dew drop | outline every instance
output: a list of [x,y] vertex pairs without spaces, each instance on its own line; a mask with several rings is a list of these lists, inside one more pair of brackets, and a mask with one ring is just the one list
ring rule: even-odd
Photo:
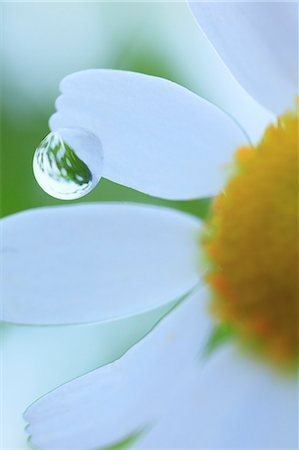
[[101,143],[97,136],[85,130],[78,128],[63,128],[48,134],[42,141],[35,151],[33,161],[33,170],[35,178],[42,189],[47,193],[53,197],[64,200],[70,200],[79,198],[89,193],[96,185],[99,181],[101,177],[103,169],[103,152]]

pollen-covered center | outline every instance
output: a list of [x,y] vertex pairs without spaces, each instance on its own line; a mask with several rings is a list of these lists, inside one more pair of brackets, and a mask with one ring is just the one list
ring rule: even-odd
[[298,115],[289,113],[279,118],[277,124],[269,127],[257,147],[246,147],[238,150],[235,159],[236,170],[227,185],[224,192],[217,197],[213,205],[212,216],[208,219],[202,239],[210,267],[207,277],[213,292],[212,308],[215,314],[247,342],[254,344],[263,354],[269,356],[278,363],[287,364],[295,362],[298,356],[298,199],[298,138],[299,126]]

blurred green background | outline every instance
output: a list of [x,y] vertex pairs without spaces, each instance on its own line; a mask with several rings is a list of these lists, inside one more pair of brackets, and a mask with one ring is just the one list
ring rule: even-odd
[[[1,191],[0,217],[31,208],[65,204],[65,202],[52,198],[42,191],[35,181],[32,170],[33,151],[48,132],[48,119],[55,109],[54,102],[59,93],[59,82],[65,75],[78,70],[97,67],[131,70],[164,77],[179,83],[217,104],[234,116],[237,110],[240,118],[246,113],[239,105],[238,97],[244,95],[198,28],[184,0],[177,2],[6,2],[0,3],[1,25],[1,156],[0,161]],[[166,311],[165,307],[150,313],[112,323],[62,327],[37,327],[6,325],[0,326],[1,352],[1,393],[0,448],[28,449],[22,416],[24,409],[38,397],[65,382],[116,358],[147,332]],[[131,201],[161,204],[180,209],[202,217],[208,212],[209,199],[184,202],[168,202],[147,196],[102,179],[93,192],[76,202],[107,201]]]

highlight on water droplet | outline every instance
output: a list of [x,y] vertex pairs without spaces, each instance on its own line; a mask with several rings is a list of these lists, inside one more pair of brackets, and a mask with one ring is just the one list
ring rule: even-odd
[[49,133],[42,141],[35,151],[33,161],[33,170],[35,178],[42,189],[51,196],[59,199],[66,200],[78,199],[91,191],[98,183],[102,175],[104,162],[102,146],[100,141],[97,136],[83,129],[77,128],[64,128]]

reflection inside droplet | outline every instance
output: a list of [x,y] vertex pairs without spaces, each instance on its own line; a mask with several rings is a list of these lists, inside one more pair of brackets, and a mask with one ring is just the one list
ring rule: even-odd
[[90,192],[100,180],[103,169],[103,153],[101,143],[97,136],[85,130],[77,128],[65,128],[49,133],[43,140],[37,148],[34,155],[33,162],[33,169],[35,177],[42,189],[50,195],[59,199],[68,200],[80,198]]

